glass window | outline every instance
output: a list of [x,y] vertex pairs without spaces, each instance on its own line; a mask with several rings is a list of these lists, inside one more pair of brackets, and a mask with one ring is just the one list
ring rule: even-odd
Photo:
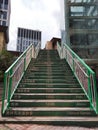
[[23,51],[25,51],[25,47],[23,47]]
[[0,18],[2,18],[2,14],[0,14]]
[[21,37],[21,31],[19,27],[18,30],[18,37]]
[[29,35],[28,33],[30,39],[31,37],[31,30],[29,30]]
[[3,0],[0,0],[0,6],[3,2]]
[[83,7],[79,7],[73,6],[75,7],[71,7],[71,16],[83,16],[83,12],[84,8]]
[[0,26],[1,24],[1,19],[0,21]]
[[41,42],[41,31],[39,34],[39,39]]
[[7,19],[7,12],[3,12],[3,19]]
[[8,0],[5,0],[4,4],[8,4]]
[[6,26],[6,21],[3,21],[2,24],[4,26]]
[[5,11],[6,10],[8,9],[8,5],[5,4],[4,7]]
[[5,0],[4,5],[4,9],[8,9],[8,0]]
[[2,9],[3,4],[2,3],[4,2],[0,1],[0,9]]
[[33,32],[33,37],[34,41],[36,39],[36,35],[34,30]]

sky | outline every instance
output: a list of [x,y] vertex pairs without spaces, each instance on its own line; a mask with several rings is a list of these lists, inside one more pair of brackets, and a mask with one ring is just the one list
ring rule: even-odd
[[11,9],[10,22],[10,26],[9,30],[10,40],[8,46],[8,50],[16,50],[17,36],[17,28],[20,27],[36,30],[38,30],[42,31],[42,48],[44,48],[47,41],[51,40],[52,37],[59,37],[60,39],[61,31],[60,33],[61,27],[61,23],[60,25],[62,13],[61,8],[61,1],[64,1],[62,0],[11,0]]

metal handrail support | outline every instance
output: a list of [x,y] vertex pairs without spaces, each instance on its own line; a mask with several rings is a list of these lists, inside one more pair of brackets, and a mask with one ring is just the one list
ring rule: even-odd
[[[32,58],[36,58],[37,56],[40,49],[40,45],[37,45],[35,49],[33,45],[33,44],[29,46],[19,57],[5,72],[4,77],[4,86],[2,100],[2,109],[1,111],[3,116],[6,110],[9,106],[10,101],[12,97],[20,82],[30,62]],[[36,57],[35,56],[36,54]]]
[[[98,113],[98,96],[96,82],[95,72],[78,56],[75,52],[71,50],[71,49],[67,44],[63,44],[63,48],[62,49],[61,48],[60,44],[58,42],[57,44],[57,48],[60,58],[62,54],[65,60],[66,60],[73,72],[79,83],[83,89],[88,98],[90,102],[90,108],[93,108],[95,111],[97,115]],[[62,50],[63,49],[63,51],[60,50]]]

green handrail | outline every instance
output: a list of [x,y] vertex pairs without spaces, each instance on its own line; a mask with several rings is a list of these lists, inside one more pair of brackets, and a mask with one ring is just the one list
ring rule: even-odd
[[[4,77],[4,87],[2,99],[2,115],[4,114],[6,110],[9,106],[10,101],[14,93],[22,78],[32,58],[34,58],[34,55],[32,55],[36,52],[31,52],[35,50],[33,46],[34,45],[30,45],[20,56],[5,72]],[[37,53],[38,54],[39,49],[40,51],[39,45],[36,47]]]
[[80,58],[67,44],[63,44],[63,52],[60,45],[58,42],[57,46],[59,54],[59,55],[65,59],[66,59],[66,60],[71,68],[73,72],[80,84],[88,98],[90,102],[90,108],[93,108],[95,111],[97,115],[98,113],[98,97],[97,90],[96,81],[95,72]]

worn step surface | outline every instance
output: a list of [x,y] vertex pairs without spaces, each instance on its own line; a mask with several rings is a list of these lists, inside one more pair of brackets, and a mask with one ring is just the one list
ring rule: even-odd
[[82,99],[80,100],[86,100],[87,98],[85,94],[81,94],[73,93],[69,94],[71,93],[15,93],[13,97],[13,99],[18,100],[22,99],[23,100],[24,99],[25,100],[29,99],[27,100],[34,99],[62,99],[73,100],[77,99],[78,100]]
[[47,117],[51,116],[49,117],[54,116],[63,116],[61,117],[66,116],[76,116],[74,117],[79,116],[95,116],[95,115],[94,111],[89,109],[90,108],[82,108],[84,109],[80,108],[76,108],[78,109],[73,108],[69,108],[65,107],[66,108],[62,107],[55,107],[57,108],[53,107],[49,108],[50,107],[46,108],[48,107],[41,107],[35,108],[37,107],[30,108],[26,109],[28,108],[23,108],[19,107],[21,108],[14,108],[16,107],[9,109],[6,114],[7,115],[11,114],[9,115],[11,116],[15,115],[18,116],[22,116],[20,115],[25,116],[25,115],[28,116],[49,116]]

